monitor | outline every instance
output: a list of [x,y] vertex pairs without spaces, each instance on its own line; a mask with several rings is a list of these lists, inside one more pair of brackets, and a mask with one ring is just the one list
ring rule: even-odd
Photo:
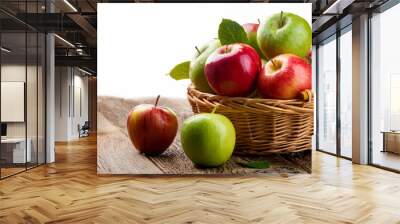
[[5,123],[1,123],[1,136],[7,136],[7,124]]

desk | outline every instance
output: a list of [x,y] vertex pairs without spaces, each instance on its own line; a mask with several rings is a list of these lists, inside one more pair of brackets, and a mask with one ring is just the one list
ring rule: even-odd
[[383,134],[383,152],[390,152],[400,154],[400,132],[398,131],[384,131]]
[[25,150],[25,138],[4,138],[6,139],[1,139],[2,151],[2,156],[4,159],[3,155],[4,153],[6,158],[5,158],[7,162],[12,163],[20,163],[31,162],[31,145],[32,143],[30,138],[27,138],[27,142],[26,153]]

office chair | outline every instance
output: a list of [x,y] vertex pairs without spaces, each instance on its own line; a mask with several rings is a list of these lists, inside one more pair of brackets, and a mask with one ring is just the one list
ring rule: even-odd
[[80,125],[78,125],[79,134],[79,138],[83,137],[87,137],[89,135],[89,131],[90,127],[89,121],[85,121],[85,122],[80,128]]

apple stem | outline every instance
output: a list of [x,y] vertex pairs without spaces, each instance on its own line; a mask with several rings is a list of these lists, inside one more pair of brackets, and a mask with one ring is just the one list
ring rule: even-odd
[[160,95],[158,95],[156,99],[154,107],[155,106],[156,108],[160,97]]
[[283,11],[281,11],[280,16],[280,27],[283,27]]
[[275,64],[273,59],[270,60],[276,70],[277,66],[276,64]]
[[201,53],[197,46],[195,46],[195,48],[199,55],[201,54]]
[[211,114],[214,114],[220,105],[216,105],[211,112]]
[[227,53],[228,51],[228,45],[225,45],[225,52],[223,53]]

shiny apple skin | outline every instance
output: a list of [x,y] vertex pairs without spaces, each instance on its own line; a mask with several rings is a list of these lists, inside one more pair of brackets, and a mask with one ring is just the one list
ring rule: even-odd
[[178,123],[176,115],[170,108],[163,107],[146,104],[136,106],[129,114],[127,121],[127,126],[128,134],[133,144],[138,151],[147,155],[158,155],[163,153],[172,143],[177,133],[178,127]]
[[218,38],[207,43],[199,48],[199,52],[196,51],[196,53],[190,64],[189,75],[189,77],[194,85],[196,89],[200,90],[202,92],[209,93],[213,93],[213,92],[206,79],[204,72],[205,63],[209,55],[214,52],[217,48],[221,46],[220,41],[219,42]]
[[292,13],[286,12],[279,12],[268,17],[263,20],[260,25],[257,32],[257,39],[258,45],[266,58],[270,59],[281,54],[290,53],[305,58],[312,44],[312,29],[309,23],[302,17]]
[[[272,99],[279,99],[286,100],[298,98],[301,92],[307,89],[311,89],[312,81],[312,69],[310,64],[304,59],[295,55],[289,54],[284,54],[276,57],[272,59],[275,65],[270,60],[264,66],[259,75],[257,85],[258,92],[265,98]],[[278,68],[274,67],[277,66]]]
[[245,96],[251,93],[254,89],[258,74],[261,68],[261,63],[260,58],[256,50],[247,44],[237,43],[238,44],[225,45],[215,50],[207,59],[205,67],[205,72],[207,80],[213,90],[219,95],[235,97],[240,96]]

